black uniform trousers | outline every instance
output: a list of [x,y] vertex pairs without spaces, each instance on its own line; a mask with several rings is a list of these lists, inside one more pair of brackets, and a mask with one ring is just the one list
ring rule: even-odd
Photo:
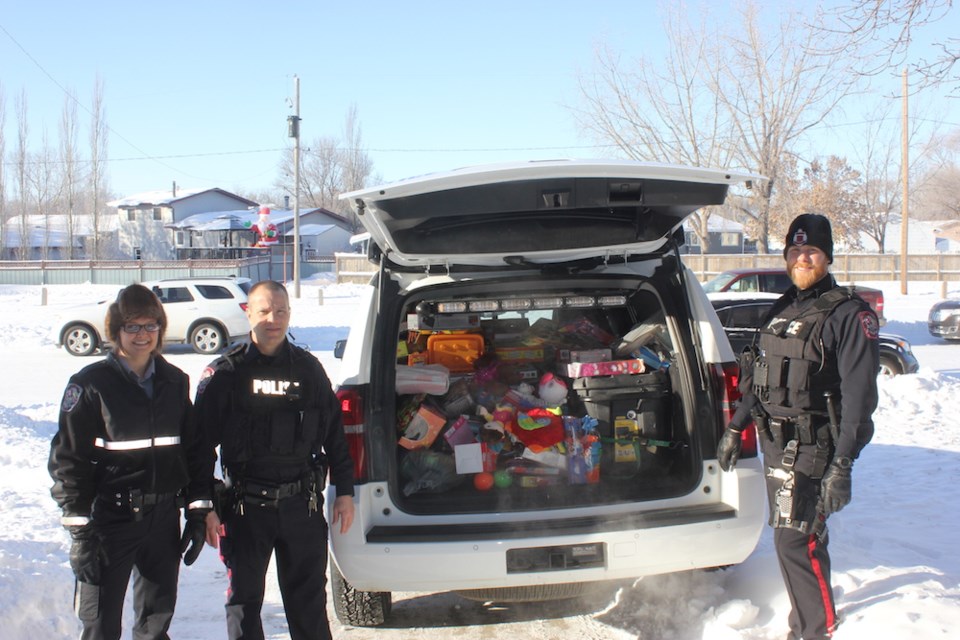
[[264,596],[266,575],[271,555],[276,552],[276,570],[291,640],[323,640],[332,638],[326,613],[327,526],[320,510],[309,514],[307,500],[299,494],[280,500],[277,507],[257,507],[246,503],[242,515],[234,513],[226,517],[220,542],[220,553],[228,572],[229,584],[226,607],[228,637],[232,640],[262,640],[264,636],[260,614]]
[[180,561],[180,512],[175,500],[171,498],[147,510],[141,520],[132,520],[128,511],[115,512],[95,503],[93,520],[96,530],[102,537],[101,585],[97,586],[76,582],[75,606],[83,627],[80,640],[115,640],[121,637],[121,620],[125,594],[132,572],[134,616],[133,635],[134,640],[166,640],[175,609]]
[[[793,528],[775,527],[774,532],[774,546],[792,609],[787,621],[795,638],[806,640],[822,640],[830,637],[837,624],[835,606],[831,585],[830,560],[826,531],[822,537]],[[815,445],[801,445],[793,468],[795,472],[794,514],[798,519],[812,521],[816,516],[816,507],[819,496],[824,454],[822,450],[818,452]],[[764,454],[764,465],[768,470],[772,467],[783,468],[781,464],[782,453],[769,438],[761,434],[760,439]],[[771,478],[768,472],[766,484],[771,515],[777,507],[776,494],[782,484],[781,480]]]

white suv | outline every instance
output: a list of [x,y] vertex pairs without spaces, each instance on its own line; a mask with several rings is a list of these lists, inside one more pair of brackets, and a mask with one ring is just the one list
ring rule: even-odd
[[[213,354],[219,352],[233,340],[245,336],[250,328],[245,314],[248,294],[251,284],[250,278],[226,277],[203,277],[199,278],[166,279],[142,283],[154,291],[160,299],[167,315],[168,325],[164,339],[166,343],[189,343],[198,354]],[[61,312],[56,346],[62,346],[73,356],[86,356],[108,346],[105,330],[105,316],[111,300],[103,300],[96,303],[71,307]]]
[[755,549],[765,517],[764,480],[753,431],[745,431],[744,456],[734,472],[722,474],[715,458],[716,443],[735,407],[739,370],[725,334],[695,275],[684,266],[678,250],[684,218],[701,207],[722,204],[731,185],[759,179],[723,171],[629,162],[547,161],[465,169],[344,194],[371,237],[370,258],[379,264],[340,356],[338,393],[356,470],[356,520],[346,536],[331,530],[331,583],[336,613],[345,625],[381,625],[390,611],[392,591],[455,591],[467,597],[494,601],[533,600],[575,596],[585,583],[740,563]]

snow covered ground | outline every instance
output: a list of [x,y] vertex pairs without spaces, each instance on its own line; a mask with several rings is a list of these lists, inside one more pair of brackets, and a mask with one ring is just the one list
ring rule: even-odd
[[[960,484],[960,343],[947,344],[927,334],[926,314],[941,292],[939,283],[911,283],[909,295],[901,296],[899,282],[865,283],[885,290],[888,324],[883,330],[909,338],[922,367],[918,374],[881,381],[876,437],[855,466],[853,504],[830,520],[835,590],[843,622],[835,637],[839,640],[906,638],[920,640],[950,638],[960,623],[960,555],[955,548],[960,522],[960,500],[951,491]],[[59,513],[49,494],[50,480],[46,470],[49,442],[56,430],[59,401],[68,377],[88,362],[55,347],[50,331],[57,308],[111,295],[116,286],[47,286],[47,306],[41,306],[41,287],[0,286],[0,332],[5,362],[0,368],[0,639],[77,637],[79,627],[72,610],[73,580],[67,561],[68,539],[59,524]],[[394,593],[394,612],[386,627],[377,629],[342,628],[329,611],[335,636],[359,640],[458,637],[463,640],[517,637],[524,640],[570,638],[584,639],[769,640],[785,636],[788,602],[776,565],[768,528],[754,554],[742,565],[722,572],[688,572],[600,586],[583,600],[522,606],[475,603],[451,594]],[[346,336],[357,287],[308,280],[294,304],[292,331],[299,342],[307,343],[335,378],[337,362],[331,355],[335,340]],[[223,607],[226,576],[214,550],[207,548],[194,566],[181,569],[179,603],[170,636],[186,640],[225,638]],[[270,578],[263,615],[268,638],[288,638],[275,579]],[[177,346],[167,356],[196,382],[209,359]],[[960,295],[960,285],[952,283],[949,295]]]

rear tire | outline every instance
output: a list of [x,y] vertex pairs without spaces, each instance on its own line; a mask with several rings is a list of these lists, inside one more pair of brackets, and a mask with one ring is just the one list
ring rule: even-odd
[[382,625],[389,615],[392,608],[392,597],[390,592],[370,592],[357,590],[346,580],[334,562],[330,560],[331,588],[334,607],[337,617],[342,624],[358,627],[373,627]]
[[538,602],[577,598],[584,594],[586,587],[585,583],[563,583],[559,584],[535,585],[519,587],[509,587],[463,590],[454,592],[462,597],[472,600],[483,602],[498,602],[502,603],[515,602]]
[[95,330],[88,325],[84,324],[75,324],[67,327],[63,334],[63,338],[62,342],[65,350],[72,355],[80,357],[92,355],[99,346],[99,339]]
[[208,355],[217,353],[225,347],[227,342],[224,329],[218,324],[214,322],[202,322],[194,327],[190,333],[190,344],[195,352]]

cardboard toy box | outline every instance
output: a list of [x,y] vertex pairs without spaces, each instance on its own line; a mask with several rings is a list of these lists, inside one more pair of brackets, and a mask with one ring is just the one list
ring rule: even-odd
[[446,423],[446,417],[439,412],[423,404],[412,417],[404,429],[402,435],[398,440],[398,444],[407,449],[425,448],[430,446]]

